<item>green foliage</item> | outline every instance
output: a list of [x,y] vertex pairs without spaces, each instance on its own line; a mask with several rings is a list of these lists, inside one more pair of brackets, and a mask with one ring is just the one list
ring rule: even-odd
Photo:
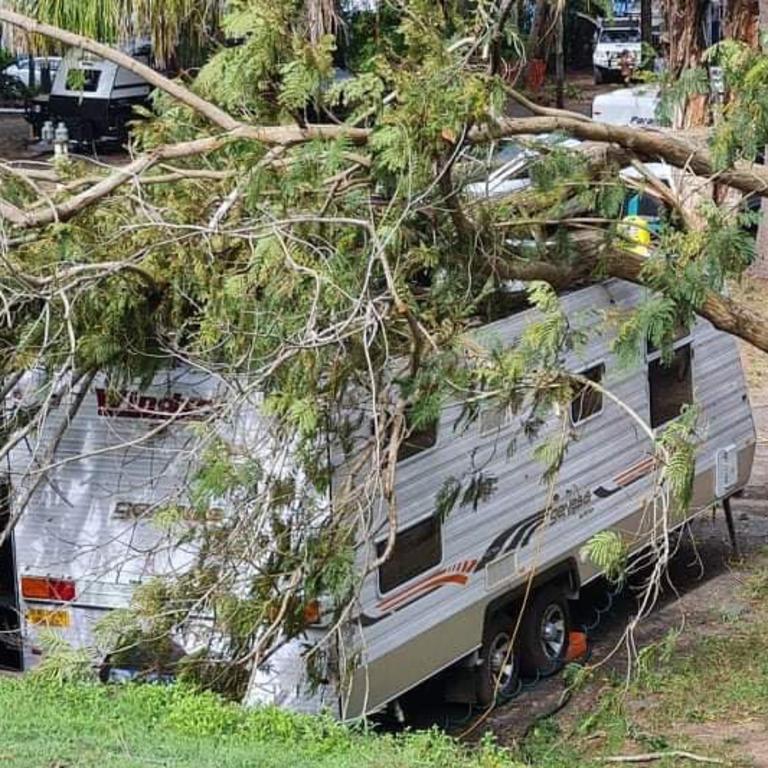
[[613,583],[621,583],[624,578],[629,550],[627,544],[619,533],[611,530],[603,530],[593,535],[581,551],[582,557],[587,558]]
[[722,67],[724,82],[729,98],[723,112],[724,119],[718,122],[711,144],[719,168],[725,168],[738,159],[754,160],[763,150],[768,139],[768,102],[765,85],[768,80],[768,57],[760,50],[734,40],[725,40],[708,51],[708,60]]
[[308,717],[270,708],[246,710],[210,694],[201,694],[186,686],[130,685],[115,687],[81,684],[52,685],[32,678],[20,680],[0,679],[0,707],[3,712],[3,746],[14,755],[14,764],[25,767],[68,763],[86,768],[117,768],[160,762],[197,768],[260,766],[264,768],[376,768],[383,765],[396,765],[402,768],[442,768],[448,764],[457,768],[506,768],[514,764],[508,752],[495,746],[489,739],[470,749],[437,730],[384,736],[344,726],[326,717]]
[[87,650],[82,648],[73,648],[53,630],[40,631],[38,638],[38,643],[44,655],[42,660],[32,673],[33,678],[45,684],[54,685],[62,685],[71,683],[96,682],[96,673],[93,660]]
[[666,457],[666,462],[662,470],[662,479],[670,491],[672,500],[677,506],[678,514],[689,508],[692,497],[695,473],[696,447],[698,440],[696,432],[698,410],[694,407],[684,406],[681,415],[666,426],[658,442]]

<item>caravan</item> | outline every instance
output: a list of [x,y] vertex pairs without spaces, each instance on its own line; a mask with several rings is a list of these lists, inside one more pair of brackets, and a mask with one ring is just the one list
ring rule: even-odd
[[[152,88],[142,77],[110,61],[96,58],[79,49],[69,49],[57,70],[49,94],[41,94],[28,101],[26,108],[26,119],[31,125],[36,138],[43,138],[43,126],[48,122],[56,125],[62,122],[66,127],[70,140],[80,143],[89,143],[102,140],[126,140],[128,133],[128,123],[136,117],[135,107],[148,105]],[[141,63],[149,64],[149,47],[144,45],[131,48],[128,52]]]
[[[488,404],[472,423],[456,428],[462,404],[447,405],[436,422],[413,429],[399,458],[396,488],[399,516],[392,556],[370,573],[367,567],[385,550],[387,519],[374,520],[372,534],[357,543],[357,565],[364,577],[354,609],[334,633],[322,611],[305,630],[252,672],[247,700],[274,703],[306,711],[326,709],[347,720],[382,709],[422,682],[441,673],[450,699],[490,703],[499,677],[502,690],[514,685],[518,672],[553,672],[564,662],[571,628],[569,603],[600,571],[584,554],[584,546],[600,531],[615,531],[634,552],[661,533],[654,520],[652,499],[658,470],[651,440],[618,402],[591,388],[578,394],[565,413],[553,414],[536,439],[526,437],[521,416]],[[169,546],[151,516],[174,495],[194,468],[188,451],[195,426],[227,393],[208,375],[181,370],[161,373],[147,390],[123,390],[117,402],[106,394],[106,381],[99,377],[71,396],[84,399],[68,425],[62,403],[46,434],[63,430],[53,468],[39,485],[0,555],[0,597],[7,641],[0,662],[20,670],[40,658],[39,628],[51,628],[76,645],[90,645],[94,622],[113,609],[127,605],[136,586],[157,575],[182,572],[196,555],[191,549]],[[690,331],[677,339],[668,357],[648,343],[635,367],[619,365],[609,332],[590,334],[587,344],[562,360],[568,369],[605,388],[658,433],[690,403],[698,407],[697,450],[691,511],[671,517],[671,527],[739,492],[748,482],[755,448],[755,433],[736,341],[698,318]],[[574,328],[589,331],[631,311],[648,296],[644,289],[622,281],[610,280],[563,295],[562,306]],[[535,446],[565,422],[573,438],[553,488],[543,485]],[[443,515],[436,513],[436,496],[450,479],[474,476],[480,468],[492,491]],[[513,345],[537,314],[525,309],[474,331],[474,342],[486,349]],[[6,519],[14,514],[15,484],[22,482],[36,455],[21,442],[14,452],[4,492]],[[236,441],[249,419],[233,414],[225,433]],[[522,610],[522,619],[513,648],[513,628]]]

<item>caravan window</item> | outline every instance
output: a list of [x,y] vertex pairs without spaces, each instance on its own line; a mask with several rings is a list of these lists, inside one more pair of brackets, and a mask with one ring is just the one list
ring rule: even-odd
[[[601,392],[585,384],[580,384],[575,396],[571,402],[571,422],[575,425],[601,412],[603,407],[603,396]],[[599,364],[581,372],[580,376],[598,384],[602,381],[604,372],[604,364]]]
[[410,422],[411,416],[408,408],[405,413],[405,436],[399,447],[397,461],[402,461],[418,454],[434,446],[437,441],[437,430],[438,424],[437,420],[421,425],[415,429]]
[[98,88],[101,75],[101,71],[96,69],[72,68],[67,73],[66,86],[67,90],[81,92],[95,92]]
[[680,413],[682,406],[693,403],[692,361],[691,345],[689,343],[676,349],[669,364],[665,364],[660,355],[649,362],[648,375],[650,398],[650,422],[653,429],[677,417]]
[[[433,516],[397,533],[394,548],[389,558],[379,569],[379,588],[381,593],[388,592],[440,563],[442,558],[442,551],[440,521],[437,517]],[[386,540],[377,544],[377,556],[382,556],[386,548]]]
[[481,410],[479,415],[481,436],[485,436],[499,431],[510,424],[512,420],[512,408],[507,404],[500,404],[496,403]]

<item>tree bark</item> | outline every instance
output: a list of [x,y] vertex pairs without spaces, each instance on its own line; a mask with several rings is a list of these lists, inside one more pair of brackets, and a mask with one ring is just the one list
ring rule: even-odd
[[529,40],[528,50],[531,59],[541,59],[546,61],[548,57],[548,43],[550,23],[550,5],[549,0],[537,0]]
[[[702,66],[705,43],[703,35],[704,11],[705,5],[699,0],[669,0],[665,3],[666,25],[669,42],[667,68],[673,78],[678,79],[684,71],[697,68]],[[685,128],[707,124],[707,95],[694,95],[687,98],[673,121],[676,128]]]
[[560,109],[564,108],[565,67],[564,56],[564,23],[565,7],[563,3],[557,10],[556,29],[555,62],[556,60],[556,107]]
[[[749,269],[750,276],[760,278],[764,280],[768,279],[768,200],[763,200],[760,210],[760,222],[757,227],[757,236],[755,244],[755,262]],[[758,32],[765,34],[768,30],[768,0],[759,0],[757,9],[758,13]],[[755,45],[759,45],[760,41],[758,33]],[[737,29],[744,30],[745,25],[741,24]],[[766,160],[768,160],[768,154],[766,154]],[[768,146],[765,151],[768,153]]]
[[[759,223],[756,241],[756,258],[755,262],[750,269],[750,275],[764,279],[768,279],[768,200],[763,199],[761,207],[761,219]],[[759,0],[758,12],[759,26],[760,33],[765,34],[768,30],[768,0]]]
[[646,45],[652,45],[652,0],[641,0],[641,36],[642,42]]
[[724,30],[725,36],[731,39],[742,41],[755,49],[759,44],[759,26],[758,22],[759,10],[758,0],[730,0],[727,4],[727,11]]

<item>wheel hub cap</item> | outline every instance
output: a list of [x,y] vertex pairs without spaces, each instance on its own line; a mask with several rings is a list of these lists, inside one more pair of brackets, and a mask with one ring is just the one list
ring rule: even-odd
[[547,608],[542,619],[540,636],[542,648],[549,659],[558,659],[562,654],[565,644],[565,617],[560,605],[554,604]]

